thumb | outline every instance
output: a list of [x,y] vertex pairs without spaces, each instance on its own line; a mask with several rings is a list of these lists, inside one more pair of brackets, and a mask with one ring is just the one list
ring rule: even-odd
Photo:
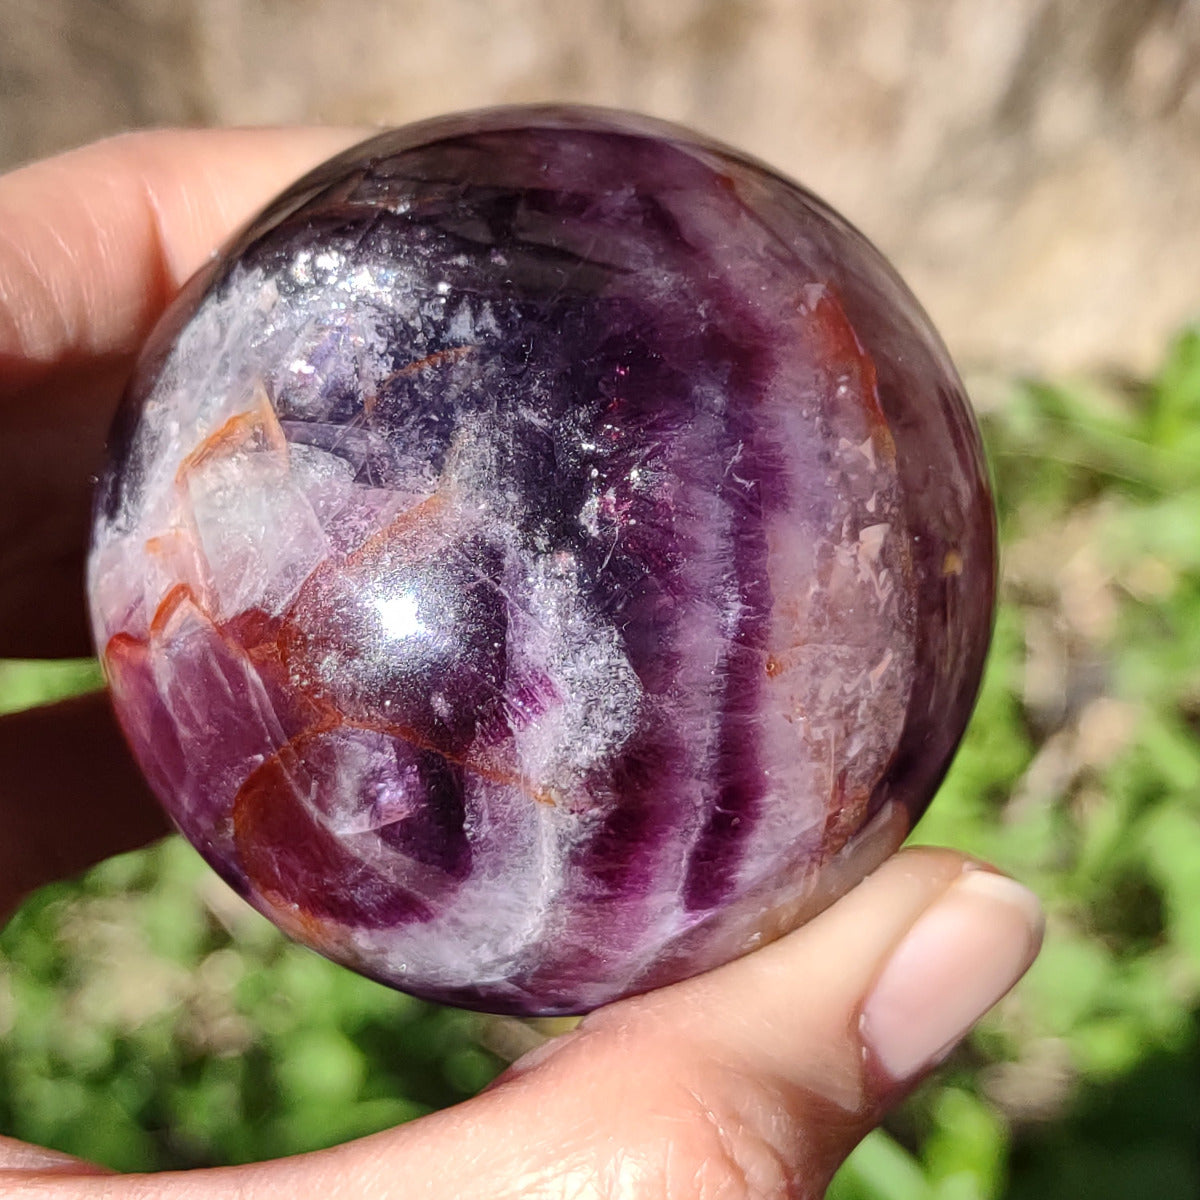
[[[233,1193],[247,1200],[321,1200],[344,1195],[451,1200],[577,1196],[609,1200],[816,1198],[858,1140],[940,1060],[1029,967],[1041,941],[1041,915],[1034,895],[1009,879],[949,851],[920,849],[901,852],[807,926],[714,972],[592,1013],[577,1029],[527,1055],[475,1101],[334,1149],[269,1163],[149,1177],[52,1179],[55,1197],[100,1200],[213,1200]],[[36,1167],[0,1174],[0,1195],[34,1195],[46,1176]]]
[[762,950],[703,977],[595,1012],[576,1032],[533,1052],[502,1079],[498,1090],[523,1091],[569,1127],[593,1130],[574,1167],[591,1157],[592,1178],[632,1170],[641,1183],[634,1196],[817,1196],[859,1140],[939,1062],[1028,969],[1040,946],[1043,919],[1035,896],[1010,879],[951,852],[918,848],[902,852],[813,922]]

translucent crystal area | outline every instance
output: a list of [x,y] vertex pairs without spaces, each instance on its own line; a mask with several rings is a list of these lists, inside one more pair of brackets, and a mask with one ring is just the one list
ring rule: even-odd
[[941,779],[973,703],[991,626],[995,563],[993,510],[974,421],[951,363],[917,304],[877,251],[820,201],[759,165],[681,129],[625,114],[547,108],[501,110],[435,121],[382,135],[332,161],[282,195],[176,302],[146,348],[112,437],[112,462],[99,490],[89,582],[95,633],[122,725],[150,781],[181,829],[226,881],[291,934],[353,968],[429,999],[520,1014],[578,1011],[706,969],[769,939],[827,903],[897,846]]

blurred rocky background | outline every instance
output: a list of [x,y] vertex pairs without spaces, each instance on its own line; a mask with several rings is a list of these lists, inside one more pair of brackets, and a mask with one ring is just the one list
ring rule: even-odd
[[1144,372],[1167,335],[1200,308],[1200,4],[1193,0],[419,0],[0,0],[0,167],[124,129],[151,125],[322,122],[398,123],[443,111],[504,102],[562,99],[636,108],[697,126],[781,166],[841,208],[896,260],[968,369],[1059,371],[1090,367]]

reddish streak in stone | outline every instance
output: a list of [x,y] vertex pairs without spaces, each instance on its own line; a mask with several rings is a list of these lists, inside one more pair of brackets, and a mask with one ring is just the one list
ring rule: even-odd
[[108,669],[114,666],[118,667],[132,657],[144,656],[147,646],[146,641],[125,632],[119,632],[110,638],[101,656],[102,662],[111,681],[114,673]]
[[[184,603],[189,603],[205,616],[211,618],[197,599],[190,584],[180,583],[171,588],[162,598],[151,621],[149,635],[151,640],[164,635],[173,616]],[[241,647],[234,648],[241,654]]]
[[815,361],[822,363],[827,374],[836,379],[843,377],[855,388],[874,443],[884,462],[894,464],[896,455],[895,443],[878,395],[876,370],[873,360],[862,345],[841,304],[830,291],[830,284],[825,284],[823,293],[811,310],[812,323],[807,331],[815,343]]
[[117,634],[109,643],[110,649],[119,638],[127,638],[143,647],[143,654],[152,642],[162,645],[169,643],[171,621],[183,606],[189,605],[201,619],[209,623],[231,656],[247,663],[273,692],[279,717],[291,716],[290,725],[308,729],[331,727],[342,719],[334,707],[317,695],[289,686],[277,639],[278,621],[257,609],[240,614],[228,622],[218,624],[188,584],[178,584],[166,593],[157,608],[146,640],[133,638],[126,634]]
[[208,601],[211,591],[207,578],[208,568],[195,536],[180,528],[174,528],[166,533],[146,540],[143,547],[147,555],[158,562],[166,578],[181,578]]
[[428,919],[430,914],[421,900],[378,872],[346,848],[336,835],[323,826],[297,794],[297,784],[309,774],[303,762],[303,739],[296,739],[255,770],[240,789],[233,808],[234,839],[244,871],[274,907],[291,907],[308,916],[348,924],[388,924],[409,919]]
[[260,386],[256,391],[252,408],[232,416],[184,459],[177,470],[176,483],[182,487],[186,487],[188,476],[194,471],[216,459],[248,451],[270,451],[282,455],[286,464],[287,440],[264,388]]
[[[352,575],[357,571],[365,575],[370,566],[387,552],[403,545],[405,540],[421,529],[434,527],[439,517],[451,510],[443,490],[439,490],[421,502],[400,512],[388,525],[372,534],[346,556],[340,565],[322,563],[305,582],[305,587],[322,571],[342,570],[344,574]],[[293,606],[293,612],[300,603],[299,598]]]
[[852,794],[847,789],[848,772],[844,767],[836,776],[833,782],[821,843],[830,857],[837,853],[852,834],[861,827],[870,796],[869,792],[865,789]]
[[[434,352],[408,364],[387,376],[382,382],[381,391],[394,381],[446,365],[452,365],[471,355],[478,347],[468,345],[453,347]],[[379,402],[378,391],[366,396],[363,405],[364,416],[371,417]]]
[[220,626],[222,633],[245,649],[252,659],[279,658],[278,641],[282,620],[257,608],[238,613]]
[[167,719],[153,679],[147,641],[125,633],[118,633],[109,640],[101,655],[104,671],[114,698],[116,710],[127,738],[143,766],[152,785],[160,795],[170,795],[173,779],[182,770],[183,756],[175,730]]

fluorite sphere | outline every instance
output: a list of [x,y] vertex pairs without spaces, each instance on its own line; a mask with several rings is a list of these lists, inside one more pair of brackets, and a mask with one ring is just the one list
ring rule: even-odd
[[973,704],[993,618],[994,511],[976,428],[954,367],[917,303],[876,249],[823,203],[762,165],[685,130],[622,113],[535,107],[465,114],[385,133],[334,159],[291,187],[183,291],[146,347],[119,417],[97,503],[89,584],[95,633],[120,720],[141,766],[180,829],[233,887],[292,935],[358,971],[439,1002],[517,1013],[575,1012],[709,968],[765,941],[822,907],[895,848],[940,782]]

